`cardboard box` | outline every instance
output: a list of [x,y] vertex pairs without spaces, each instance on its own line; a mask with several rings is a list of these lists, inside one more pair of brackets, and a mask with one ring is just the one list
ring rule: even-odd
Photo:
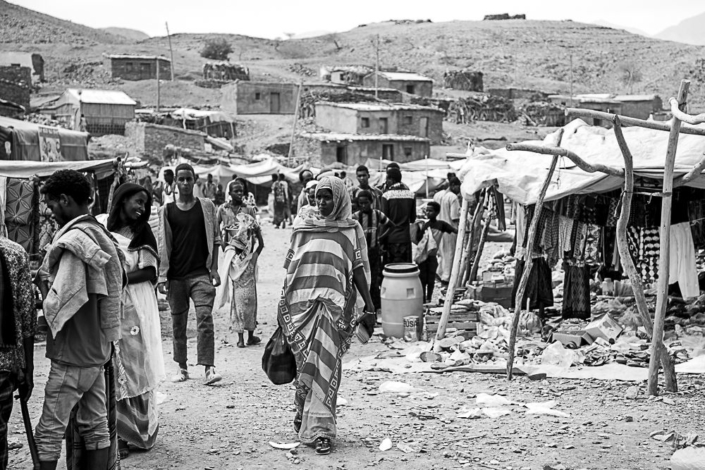
[[553,341],[559,341],[566,347],[572,349],[576,349],[580,347],[584,342],[589,345],[593,343],[593,339],[587,332],[583,330],[572,332],[567,332],[563,333],[559,332],[553,332]]
[[477,285],[469,288],[469,294],[470,298],[484,302],[494,302],[505,308],[510,308],[511,303],[512,285],[501,283],[488,282],[477,286]]
[[623,330],[621,326],[608,314],[607,314],[602,317],[591,322],[587,326],[585,330],[589,335],[596,339],[601,338],[611,343],[615,340]]

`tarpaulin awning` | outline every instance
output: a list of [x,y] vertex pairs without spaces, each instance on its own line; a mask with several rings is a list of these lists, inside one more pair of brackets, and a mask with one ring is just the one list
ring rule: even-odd
[[73,131],[61,128],[45,126],[0,116],[0,144],[4,145],[9,139],[12,143],[12,149],[11,160],[52,162],[57,161],[83,161],[88,160],[88,151],[87,147],[88,133]]
[[10,160],[0,162],[0,176],[5,177],[21,179],[27,179],[37,175],[39,178],[51,176],[56,171],[68,169],[84,172],[95,172],[99,180],[115,172],[115,160],[111,159],[105,160],[100,160],[73,162],[44,162],[16,161]]
[[[531,204],[535,202],[548,172],[552,157],[531,152],[508,151],[504,149],[489,151],[485,149],[476,149],[475,154],[464,161],[459,175],[463,181],[461,191],[464,197],[469,197],[477,191],[497,183],[499,191],[514,201],[524,204]],[[581,120],[575,120],[564,127],[561,147],[572,151],[590,164],[598,163],[620,169],[624,169],[624,161],[613,131],[600,127],[589,126]],[[623,179],[598,172],[590,173],[583,171],[567,158],[561,158],[546,194],[545,201],[557,200],[572,194],[587,194],[611,191],[623,187]],[[622,129],[633,156],[635,176],[662,179],[668,140],[668,132],[634,127]],[[680,134],[673,178],[681,176],[690,170],[705,156],[705,136]],[[705,176],[701,176],[687,185],[705,189]],[[553,142],[553,134],[544,139],[543,143]]]

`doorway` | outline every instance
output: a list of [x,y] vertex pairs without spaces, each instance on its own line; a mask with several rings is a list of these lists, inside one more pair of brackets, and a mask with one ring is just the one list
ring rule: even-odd
[[406,85],[406,92],[409,94],[415,94],[415,86],[413,85]]
[[384,117],[386,118],[380,118],[379,123],[380,121],[380,134],[388,134],[388,118]]
[[347,147],[348,146],[342,145],[338,145],[336,148],[336,161],[343,164],[347,165],[348,164]]
[[280,114],[281,110],[280,93],[271,93],[270,96],[270,113],[273,114]]
[[427,117],[423,117],[421,118],[420,119],[420,134],[418,134],[422,137],[428,137],[429,129],[429,118]]
[[393,161],[394,161],[394,146],[391,144],[383,144],[382,153],[382,158],[386,160]]

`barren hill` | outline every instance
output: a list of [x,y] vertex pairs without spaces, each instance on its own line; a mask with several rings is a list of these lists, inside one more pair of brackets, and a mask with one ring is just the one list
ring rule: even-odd
[[659,33],[655,37],[666,40],[676,41],[688,44],[701,45],[705,45],[705,11],[703,13],[684,20],[678,24],[670,27]]
[[0,43],[29,44],[45,44],[49,43],[58,44],[78,44],[87,45],[99,43],[118,43],[127,42],[128,39],[99,30],[47,15],[0,0]]
[[141,31],[129,28],[111,27],[102,28],[102,30],[111,34],[123,37],[128,39],[132,41],[140,41],[148,39],[151,36]]
[[[691,109],[705,110],[705,63],[700,59],[705,56],[705,47],[660,40],[632,34],[620,29],[568,21],[457,21],[441,23],[386,22],[360,26],[350,31],[311,38],[280,41],[230,34],[178,34],[172,36],[176,79],[190,82],[199,77],[205,60],[199,54],[206,40],[217,37],[226,39],[234,48],[229,60],[249,66],[253,80],[317,80],[319,66],[326,64],[374,64],[376,38],[380,35],[380,67],[406,69],[429,75],[440,85],[444,70],[466,68],[484,72],[485,88],[512,86],[537,89],[549,92],[568,92],[572,81],[575,93],[657,93],[665,99],[676,93],[680,78],[691,78]],[[126,87],[139,93],[140,85],[111,82],[102,62],[102,53],[159,54],[169,56],[167,37],[153,37],[136,43],[115,35],[37,13],[0,0],[0,18],[10,27],[3,27],[0,33],[0,50],[19,49],[44,54],[48,78],[57,86],[72,84],[87,86]],[[211,103],[219,102],[219,90],[192,90],[179,104],[198,105],[203,103],[191,101],[207,94]],[[640,70],[643,78],[630,89],[620,79],[624,65]]]

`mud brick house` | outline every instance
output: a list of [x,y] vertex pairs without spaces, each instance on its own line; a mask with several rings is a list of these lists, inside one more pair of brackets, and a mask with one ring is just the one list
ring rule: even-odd
[[31,68],[23,66],[16,66],[0,66],[0,99],[12,102],[25,108],[25,110],[29,110],[30,106],[30,97],[32,86],[32,72]]
[[205,151],[205,145],[207,134],[199,131],[189,130],[168,126],[132,121],[125,126],[125,136],[128,137],[138,152],[143,155],[157,157],[162,157],[164,150],[167,145],[198,151]]
[[157,79],[157,71],[160,80],[171,80],[171,61],[164,57],[158,56],[136,55],[105,55],[106,59],[108,60],[112,78],[120,78],[135,81],[140,80]]
[[663,104],[661,98],[657,95],[650,95],[618,95],[613,98],[622,103],[622,113],[623,115],[640,119],[648,119],[650,115],[663,111]]
[[222,108],[226,111],[240,115],[251,114],[294,114],[295,110],[298,90],[298,85],[291,83],[257,82],[249,81],[238,81],[223,88],[223,99]]
[[364,163],[369,159],[384,159],[403,163],[422,159],[430,155],[430,139],[413,136],[391,135],[365,135],[326,133],[303,133],[296,137],[294,144],[294,153],[296,157],[307,158],[312,165],[320,167],[338,162],[348,166],[356,166]]
[[137,103],[122,91],[83,89],[68,89],[54,101],[46,103],[39,108],[39,113],[52,115],[56,119],[66,121],[75,130],[80,130],[82,114],[86,119],[86,130],[93,135],[99,135],[112,134],[123,135],[125,131],[125,124],[135,119],[135,110]]
[[0,66],[28,67],[31,71],[30,75],[31,83],[43,82],[45,78],[44,75],[44,60],[40,54],[20,52],[0,52]]
[[427,138],[434,144],[441,143],[443,136],[443,122],[444,112],[438,108],[413,105],[374,103],[341,103],[321,102],[316,104],[316,125],[335,132],[366,135],[379,134],[406,135]]
[[[409,94],[427,97],[431,97],[433,93],[433,80],[415,73],[399,72],[378,72],[378,81],[377,86],[383,88],[392,88]],[[363,86],[368,87],[375,87],[375,72],[364,77],[363,82]]]

